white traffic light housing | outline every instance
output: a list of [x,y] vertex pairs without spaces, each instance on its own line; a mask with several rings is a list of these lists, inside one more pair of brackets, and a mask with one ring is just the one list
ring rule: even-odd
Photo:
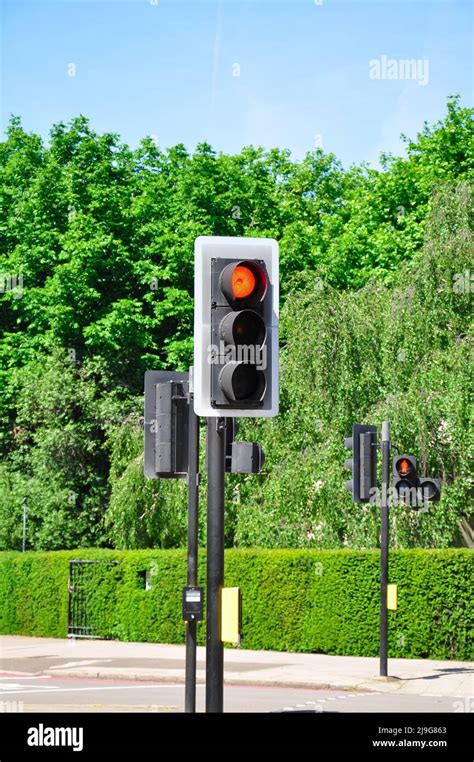
[[278,243],[272,239],[221,237],[198,237],[195,242],[195,316],[194,339],[194,408],[197,415],[209,417],[229,416],[234,417],[272,417],[278,413]]

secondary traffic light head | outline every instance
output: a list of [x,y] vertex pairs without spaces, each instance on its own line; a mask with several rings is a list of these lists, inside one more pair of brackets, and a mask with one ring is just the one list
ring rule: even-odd
[[188,471],[189,407],[188,403],[189,383],[189,373],[169,371],[146,371],[145,376],[144,415],[144,475],[148,478],[166,477],[171,478],[185,477]]
[[371,492],[376,486],[376,446],[377,426],[354,424],[352,430],[352,437],[344,439],[345,447],[352,450],[352,458],[346,459],[344,466],[352,472],[352,479],[345,481],[345,488],[351,493],[354,503],[370,502]]
[[440,479],[429,477],[418,477],[417,470],[417,462],[415,457],[410,455],[398,455],[393,460],[393,487],[400,500],[414,509],[419,509],[428,502],[436,502],[440,500],[441,484]]
[[195,243],[195,293],[194,370],[195,375],[194,406],[196,414],[206,416],[271,417],[278,413],[278,246],[275,240],[225,237],[199,237]]

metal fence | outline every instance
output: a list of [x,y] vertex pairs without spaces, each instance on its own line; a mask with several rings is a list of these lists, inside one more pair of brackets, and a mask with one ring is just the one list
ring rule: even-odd
[[115,599],[118,579],[120,573],[119,562],[111,560],[92,560],[74,559],[69,562],[68,603],[68,638],[86,638],[103,639],[113,637],[113,621],[109,618],[115,607],[110,605],[110,598]]

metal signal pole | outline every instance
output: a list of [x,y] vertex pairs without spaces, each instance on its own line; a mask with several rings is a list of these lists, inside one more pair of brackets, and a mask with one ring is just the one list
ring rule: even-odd
[[[188,434],[189,438],[188,451],[188,521],[187,586],[197,586],[198,560],[198,520],[199,498],[199,418],[194,412],[193,373],[190,367],[188,400],[189,408],[189,425]],[[185,712],[193,714],[196,710],[196,667],[197,645],[197,623],[195,619],[186,622],[186,654],[185,677]]]
[[225,417],[209,417],[207,421],[208,489],[207,496],[207,595],[206,648],[206,712],[211,713],[223,712],[223,698],[224,656],[220,630],[220,602],[221,592],[224,582],[224,486],[225,464]]
[[388,493],[390,476],[390,454],[391,450],[390,433],[390,421],[383,421],[382,426],[381,448],[382,454],[382,480],[381,503],[381,549],[380,572],[381,576],[380,601],[380,676],[388,676],[388,616],[387,599],[389,532],[389,497]]
[[26,531],[27,509],[27,498],[23,496],[22,503],[22,551],[25,552],[26,544]]

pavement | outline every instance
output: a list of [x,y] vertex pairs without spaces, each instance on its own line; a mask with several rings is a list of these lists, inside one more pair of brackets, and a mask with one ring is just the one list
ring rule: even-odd
[[[224,656],[225,672],[225,684],[232,685],[297,688],[329,689],[431,697],[454,698],[463,703],[459,711],[474,712],[474,662],[425,660],[417,659],[389,659],[389,678],[378,678],[379,662],[377,658],[246,650],[226,648]],[[159,683],[184,683],[185,648],[181,645],[118,642],[118,641],[40,638],[20,636],[0,636],[0,672],[12,675],[87,678],[109,680],[153,681]],[[205,679],[205,649],[199,646],[197,657],[197,683],[203,683]]]

